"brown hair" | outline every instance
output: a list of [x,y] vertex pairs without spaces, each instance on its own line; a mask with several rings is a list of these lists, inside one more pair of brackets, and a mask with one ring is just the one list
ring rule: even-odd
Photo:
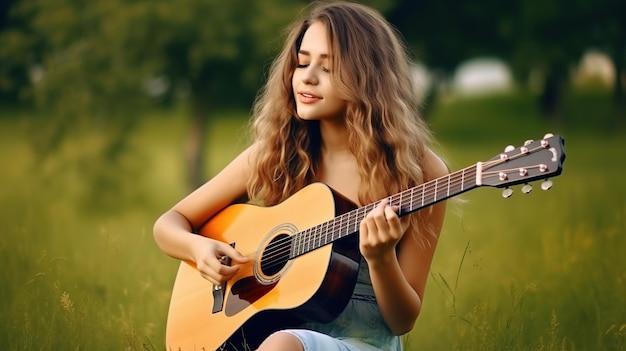
[[419,114],[419,100],[411,76],[409,59],[404,45],[397,32],[379,13],[363,5],[345,2],[319,3],[313,6],[308,17],[292,25],[283,49],[272,64],[268,80],[255,102],[251,128],[253,140],[259,145],[256,157],[252,162],[254,170],[248,185],[250,199],[268,205],[274,205],[284,200],[306,185],[316,180],[319,172],[318,158],[320,145],[319,121],[301,121],[296,117],[295,104],[292,88],[292,76],[297,63],[297,54],[304,34],[313,21],[326,25],[329,36],[331,64],[331,78],[342,99],[347,101],[345,120],[348,127],[350,148],[356,158],[361,180],[358,200],[362,204],[367,204],[421,183],[425,180],[422,166],[424,153],[430,140],[430,132]]

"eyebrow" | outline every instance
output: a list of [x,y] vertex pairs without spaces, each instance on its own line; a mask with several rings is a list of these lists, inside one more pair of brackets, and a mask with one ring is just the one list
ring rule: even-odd
[[[300,55],[309,56],[309,57],[311,56],[310,52],[309,52],[305,50],[299,50],[298,53]],[[329,57],[329,55],[327,54],[321,54],[320,57],[325,59]]]

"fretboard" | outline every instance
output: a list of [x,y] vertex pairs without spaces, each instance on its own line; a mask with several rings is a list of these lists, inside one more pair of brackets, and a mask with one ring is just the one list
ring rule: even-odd
[[[387,198],[389,205],[398,207],[398,216],[404,216],[477,187],[477,166],[471,166],[395,194]],[[335,218],[293,235],[290,258],[296,257],[358,232],[361,221],[384,199],[375,202],[340,215]]]

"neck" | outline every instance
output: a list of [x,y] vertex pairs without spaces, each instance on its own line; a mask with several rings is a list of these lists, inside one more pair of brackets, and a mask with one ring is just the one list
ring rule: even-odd
[[351,154],[348,139],[348,132],[345,123],[334,121],[320,121],[320,129],[322,154],[329,156]]

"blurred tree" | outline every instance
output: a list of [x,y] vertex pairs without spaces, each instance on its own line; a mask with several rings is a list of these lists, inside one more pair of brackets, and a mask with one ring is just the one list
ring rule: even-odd
[[28,86],[28,57],[32,44],[29,37],[21,30],[24,26],[23,19],[17,16],[10,16],[10,11],[14,6],[17,0],[8,0],[0,2],[0,49],[0,86],[0,102],[16,102],[24,92],[24,87]]
[[615,69],[614,91],[615,100],[623,106],[626,104],[626,97],[624,93],[624,83],[626,80],[626,1],[620,0],[608,0],[605,5],[601,2],[592,2],[593,6],[590,12],[589,16],[595,19],[590,29],[590,36],[598,48],[606,52],[612,59]]
[[623,100],[622,78],[626,52],[626,2],[619,0],[599,0],[595,1],[581,0],[517,0],[504,2],[492,0],[461,1],[457,0],[423,1],[403,0],[388,14],[390,21],[396,25],[410,43],[415,56],[436,71],[440,70],[449,74],[464,60],[478,56],[497,56],[509,62],[517,78],[525,85],[529,80],[529,75],[538,72],[543,79],[540,103],[545,114],[556,117],[562,91],[566,83],[572,66],[578,63],[582,53],[590,48],[598,47],[610,54],[616,67],[615,94],[617,100]]
[[451,0],[429,1],[401,0],[398,5],[388,13],[388,18],[399,30],[408,42],[413,55],[418,60],[425,63],[432,71],[434,80],[430,87],[425,105],[427,114],[429,106],[437,97],[437,93],[440,87],[454,71],[458,65],[466,59],[483,56],[493,56],[504,58],[511,49],[513,44],[505,39],[506,33],[511,30],[514,13],[509,3],[495,0],[483,0],[473,1]]
[[430,66],[450,72],[454,70],[459,63],[468,58],[484,55],[504,54],[510,47],[510,43],[504,41],[501,32],[510,26],[510,7],[507,2],[492,0],[469,1],[455,0],[425,1],[403,0],[388,13],[387,17],[399,30],[410,44],[414,56],[418,59],[425,62]]
[[[603,45],[606,53],[615,50],[624,53],[626,49],[626,40],[617,38],[616,35],[610,35],[610,28],[620,28],[623,33],[625,23],[623,23],[625,7],[623,1],[607,0],[590,1],[586,0],[576,0],[528,1],[518,0],[516,7],[517,16],[514,30],[508,38],[516,44],[510,55],[510,61],[515,70],[526,75],[535,70],[543,77],[543,87],[540,99],[540,105],[545,114],[554,118],[561,118],[559,111],[563,90],[568,82],[572,68],[578,65],[583,53],[591,48],[597,48],[604,42],[611,44]],[[618,60],[613,61],[618,70],[615,81],[620,83],[619,68],[623,63]],[[615,87],[617,101],[621,98],[621,88],[619,84]]]
[[[31,100],[54,116],[53,120],[39,121],[46,126],[33,131],[33,142],[40,154],[46,155],[59,148],[69,135],[79,135],[88,129],[103,131],[98,151],[87,148],[74,151],[83,168],[91,165],[94,178],[102,178],[111,172],[110,183],[118,172],[103,169],[124,151],[124,144],[140,109],[154,102],[166,103],[183,101],[191,106],[192,123],[186,151],[189,186],[196,187],[205,180],[203,165],[206,127],[216,110],[231,106],[249,106],[263,79],[263,74],[272,57],[282,44],[281,29],[298,15],[308,1],[302,0],[183,0],[174,2],[167,0],[142,1],[124,0],[91,1],[71,0],[9,0],[0,14],[0,61],[0,95]],[[371,0],[364,2],[383,11],[391,6],[393,1]],[[99,166],[90,160],[98,160]]]

